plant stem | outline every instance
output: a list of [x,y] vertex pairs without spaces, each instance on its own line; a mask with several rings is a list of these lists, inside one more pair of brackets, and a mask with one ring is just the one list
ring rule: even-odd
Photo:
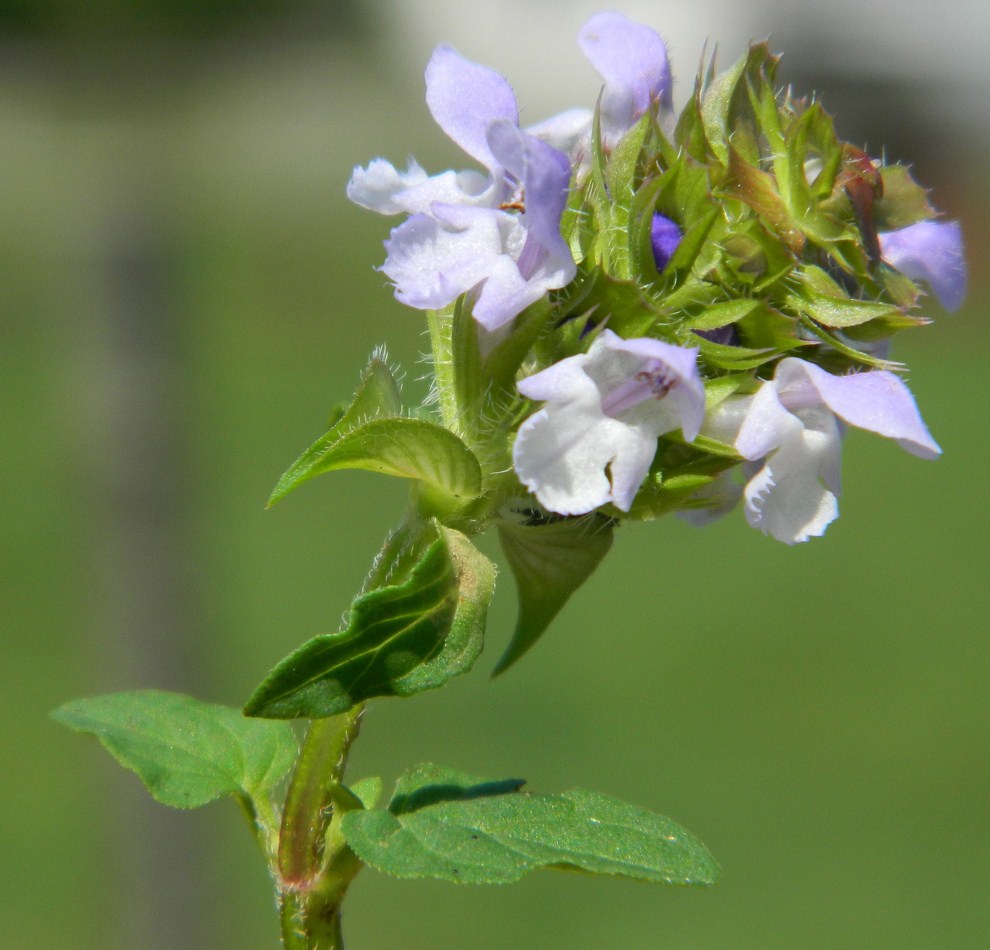
[[332,809],[332,790],[342,779],[350,746],[358,734],[365,704],[360,704],[342,714],[312,721],[287,792],[279,840],[278,861],[279,898],[283,945],[288,950],[343,950],[340,923],[340,902],[349,880],[336,881],[333,874],[333,855],[324,853],[325,835]]
[[315,912],[307,912],[307,899],[298,893],[282,893],[280,900],[280,920],[282,931],[283,950],[344,950],[341,922],[341,908],[339,903],[321,907]]
[[[348,885],[362,865],[338,835],[327,847],[335,793],[342,782],[350,748],[358,735],[365,704],[361,702],[344,713],[311,721],[290,782],[283,809],[277,856],[277,886],[282,937],[284,950],[343,950],[341,927],[341,904]],[[361,590],[367,592],[390,582],[414,561],[423,523],[412,513],[386,541]]]

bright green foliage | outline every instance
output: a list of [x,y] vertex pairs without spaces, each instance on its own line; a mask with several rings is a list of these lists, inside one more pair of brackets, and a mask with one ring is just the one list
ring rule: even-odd
[[351,848],[366,864],[386,873],[407,878],[435,878],[460,883],[494,884],[514,882],[532,870],[545,868],[620,876],[666,884],[710,884],[716,880],[719,868],[705,846],[673,821],[609,797],[578,789],[556,795],[522,792],[520,780],[486,781],[434,765],[421,765],[404,774],[387,810],[349,811],[342,822],[343,834]]
[[[582,250],[577,279],[558,295],[562,319],[582,318],[584,327],[604,323],[623,337],[650,336],[682,345],[700,346],[704,376],[714,381],[724,372],[757,372],[786,353],[804,349],[815,336],[827,343],[836,329],[857,328],[856,340],[871,341],[919,322],[903,312],[917,300],[917,286],[878,260],[876,231],[905,226],[935,215],[923,191],[902,166],[878,168],[859,150],[840,141],[823,106],[775,93],[777,61],[765,44],[757,44],[725,74],[717,77],[713,66],[699,74],[693,97],[681,114],[671,141],[648,117],[639,122],[610,154],[596,147],[583,192],[583,215],[575,215],[576,245]],[[655,211],[676,222],[685,235],[663,273],[658,275],[650,250],[650,224]],[[878,361],[848,341],[835,350],[830,370],[838,373],[857,363],[874,366]],[[737,338],[731,347],[704,341],[691,331],[708,331],[734,324]],[[537,368],[588,347],[586,336],[553,351]]]
[[510,645],[496,666],[495,673],[501,673],[517,661],[537,641],[572,594],[593,572],[612,545],[613,523],[610,519],[595,515],[581,518],[560,519],[543,524],[501,522],[498,529],[501,544],[517,584],[519,599],[519,617]]
[[327,433],[309,448],[281,477],[269,501],[269,505],[279,500],[303,482],[323,472],[344,469],[363,469],[422,481],[439,493],[467,502],[480,491],[481,475],[477,460],[466,446],[450,431],[427,421],[403,417],[397,384],[391,372],[382,360],[375,357],[365,371],[353,401]]
[[76,731],[94,734],[120,764],[137,773],[156,801],[177,808],[196,808],[224,795],[244,796],[257,802],[267,797],[291,767],[298,750],[293,732],[287,724],[246,719],[240,710],[202,702],[186,695],[150,690],[112,694],[69,702],[52,713],[53,718]]
[[468,501],[476,497],[480,489],[481,475],[477,460],[467,447],[450,431],[432,423],[412,418],[397,417],[372,419],[346,431],[336,428],[320,439],[282,476],[272,496],[270,503],[278,500],[301,483],[318,474],[340,469],[361,469],[423,481],[430,487],[461,500]]
[[378,775],[358,780],[349,787],[350,791],[365,809],[371,809],[375,807],[380,799],[383,791],[383,781]]
[[461,533],[434,525],[424,525],[425,548],[406,578],[361,594],[352,605],[346,630],[315,637],[282,661],[256,690],[244,708],[248,715],[271,718],[324,717],[343,712],[372,696],[407,695],[438,686],[470,668],[481,651],[487,610],[494,587],[495,568]]

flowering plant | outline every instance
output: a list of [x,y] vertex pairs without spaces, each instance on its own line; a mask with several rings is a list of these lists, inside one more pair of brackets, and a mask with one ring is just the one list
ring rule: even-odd
[[[315,636],[274,667],[240,712],[161,692],[128,693],[68,703],[54,715],[74,729],[92,733],[165,804],[190,808],[230,793],[244,808],[273,874],[286,948],[342,947],[341,905],[353,877],[366,865],[399,876],[491,883],[513,881],[535,868],[567,868],[665,883],[712,884],[718,867],[702,842],[668,819],[588,790],[536,795],[515,780],[489,781],[430,764],[407,770],[384,808],[378,777],[344,782],[347,757],[368,701],[434,689],[470,669],[480,654],[496,570],[472,539],[494,527],[519,591],[519,622],[495,672],[504,672],[534,646],[573,592],[595,571],[623,520],[652,520],[671,511],[700,526],[742,504],[748,523],[788,545],[821,535],[838,514],[842,433],[848,424],[883,435],[924,459],[940,453],[887,352],[893,334],[928,321],[914,313],[926,286],[951,310],[966,291],[959,225],[941,221],[904,166],[884,164],[838,138],[822,106],[775,90],[776,57],[759,43],[724,75],[704,65],[685,107],[675,115],[666,47],[655,31],[608,12],[585,23],[578,44],[605,81],[599,102],[523,129],[514,93],[504,78],[440,45],[426,67],[427,105],[438,124],[482,169],[429,175],[412,159],[403,172],[381,158],[355,170],[347,189],[352,201],[385,215],[405,215],[385,243],[384,271],[401,301],[426,313],[432,349],[432,400],[411,411],[382,349],[371,357],[352,400],[276,484],[273,503],[316,475],[352,467],[409,479],[408,513],[386,541],[340,631]],[[301,749],[285,719],[312,720]]]

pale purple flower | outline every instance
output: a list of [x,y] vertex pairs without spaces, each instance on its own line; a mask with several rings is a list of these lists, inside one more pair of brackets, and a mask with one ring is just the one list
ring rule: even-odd
[[656,454],[658,436],[679,429],[688,442],[696,438],[704,415],[705,390],[696,366],[697,350],[646,338],[625,340],[605,328],[587,353],[569,357],[518,383],[519,392],[531,399],[545,401],[544,407],[525,420],[518,432],[513,451],[514,467],[521,481],[549,511],[567,515],[584,514],[609,502],[627,512]]
[[821,535],[838,514],[837,497],[840,493],[841,440],[844,423],[894,439],[902,448],[925,459],[941,454],[920,416],[911,393],[900,379],[888,371],[873,371],[837,377],[808,362],[792,357],[779,362],[773,379],[765,382],[753,396],[731,397],[720,404],[705,422],[705,434],[733,444],[739,455],[755,464],[744,492],[746,518],[751,525],[790,545]]
[[411,158],[406,172],[400,172],[384,159],[374,159],[366,169],[356,167],[347,188],[347,196],[358,205],[383,214],[428,213],[435,202],[495,207],[511,195],[511,186],[504,176],[504,169],[492,152],[487,139],[488,126],[502,119],[518,126],[518,108],[514,94],[506,79],[494,71],[465,59],[451,47],[443,44],[435,49],[426,68],[426,101],[434,120],[452,140],[487,169],[487,176],[474,171],[458,172],[448,171],[431,177]]
[[566,156],[505,120],[498,120],[489,127],[490,147],[507,172],[522,184],[525,210],[521,213],[467,204],[433,202],[429,214],[415,214],[393,231],[385,245],[388,255],[382,270],[395,282],[397,299],[420,309],[441,309],[464,293],[477,289],[472,311],[474,318],[489,331],[499,328],[550,290],[567,285],[577,272],[573,257],[558,228],[566,200],[570,169]]
[[880,233],[879,238],[883,260],[912,279],[926,281],[946,310],[956,310],[961,306],[966,292],[967,276],[961,229],[958,222],[922,221],[894,231]]
[[602,129],[607,141],[612,137],[619,138],[655,104],[667,110],[672,108],[671,78],[666,47],[660,36],[647,26],[636,23],[615,12],[602,12],[592,16],[580,30],[578,41],[583,52],[606,82],[601,108]]
[[[578,36],[578,45],[605,82],[600,114],[603,141],[606,148],[612,148],[646,112],[657,106],[664,125],[672,123],[672,83],[666,47],[661,37],[651,28],[635,22],[616,12],[604,12],[593,15],[582,27]],[[579,165],[584,165],[588,158],[593,111],[575,108],[531,127],[527,130],[569,155]]]
[[495,330],[552,289],[563,287],[576,275],[576,264],[560,232],[560,220],[566,203],[571,171],[567,156],[519,128],[516,100],[507,80],[491,70],[468,61],[448,46],[439,46],[427,66],[427,103],[436,121],[451,138],[489,171],[487,177],[477,172],[446,172],[430,178],[412,159],[404,173],[380,158],[354,171],[347,193],[358,204],[386,214],[409,213],[412,217],[393,230],[386,244],[387,258],[382,269],[395,283],[397,299],[420,309],[440,309],[462,294],[475,291],[472,314],[487,330]]

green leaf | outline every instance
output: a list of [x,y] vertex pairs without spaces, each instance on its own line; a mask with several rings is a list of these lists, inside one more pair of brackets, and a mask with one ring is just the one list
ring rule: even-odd
[[447,495],[466,502],[476,497],[481,489],[481,471],[476,457],[455,434],[444,428],[423,420],[400,417],[396,418],[376,418],[348,429],[339,424],[308,449],[280,479],[269,501],[269,506],[310,478],[326,472],[345,469],[359,469],[419,480]]
[[709,330],[719,328],[736,322],[758,309],[765,312],[766,308],[761,301],[748,298],[742,298],[722,302],[708,306],[700,313],[687,319],[684,324],[685,328],[695,330]]
[[385,361],[384,350],[380,350],[375,353],[362,375],[361,381],[351,404],[346,410],[341,420],[345,426],[373,416],[393,416],[401,413],[401,399],[398,383]]
[[754,140],[752,127],[755,119],[748,94],[748,86],[755,81],[761,86],[771,87],[779,59],[771,54],[767,43],[752,44],[746,54],[729,71],[707,82],[701,102],[701,114],[707,140],[713,153],[724,166],[728,164],[730,141]]
[[351,811],[343,817],[342,828],[345,839],[362,861],[383,872],[405,878],[433,878],[459,883],[497,884],[514,882],[535,869],[574,870],[668,884],[712,884],[718,876],[718,865],[703,844],[671,820],[604,795],[577,789],[554,795],[520,792],[520,780],[486,781],[427,763],[414,768],[400,779],[389,810]]
[[[665,479],[651,477],[645,480],[628,513],[629,519],[645,521],[653,520],[684,506],[684,502],[698,491],[712,483],[715,478],[715,474],[684,474]],[[722,462],[722,467],[727,467],[732,463]]]
[[595,325],[605,325],[626,339],[646,335],[660,315],[659,309],[647,296],[637,282],[614,277],[597,268],[587,276],[577,300],[568,303],[567,315],[590,315]]
[[186,695],[150,690],[112,694],[69,702],[53,712],[52,717],[75,731],[93,734],[120,764],[137,773],[155,800],[176,808],[196,808],[224,795],[244,795],[256,800],[269,793],[291,767],[298,750],[293,731],[287,724],[246,719],[240,710],[202,702]]
[[699,347],[701,357],[710,365],[717,368],[737,372],[758,367],[776,357],[779,351],[774,348],[753,348],[741,346],[734,346],[714,343],[704,338],[695,335],[692,342]]
[[501,522],[498,527],[499,538],[517,584],[519,600],[519,615],[513,637],[508,648],[497,664],[494,675],[504,672],[534,645],[569,598],[593,572],[612,545],[613,521],[600,516],[559,520],[537,525]]
[[[675,285],[680,285],[695,267],[714,225],[721,215],[719,207],[706,208],[700,218],[687,229],[665,268],[664,277],[669,275]],[[669,300],[664,300],[665,306],[669,306]]]
[[663,189],[664,182],[670,177],[676,177],[679,169],[675,167],[659,177],[643,182],[634,194],[630,206],[627,238],[630,258],[630,270],[635,277],[648,283],[654,283],[659,277],[653,253],[652,242],[652,223],[658,196]]
[[661,149],[665,162],[669,167],[676,159],[681,150],[699,162],[705,162],[707,158],[707,145],[701,107],[702,95],[706,86],[710,84],[714,75],[714,57],[706,73],[703,62],[699,64],[699,70],[696,77],[693,93],[679,116],[674,133],[674,142],[682,147],[679,151],[674,145],[661,138]]
[[911,176],[909,168],[902,165],[888,165],[880,170],[883,185],[882,192],[874,208],[876,225],[882,230],[893,230],[936,217],[937,213],[928,201],[928,194]]
[[360,382],[351,403],[336,407],[330,414],[329,425],[331,431],[345,430],[370,418],[396,416],[401,413],[401,399],[398,383],[386,363],[384,349],[378,349],[374,354],[362,374]]
[[247,715],[271,718],[323,717],[343,712],[373,696],[405,696],[440,685],[471,667],[481,651],[487,610],[494,588],[494,567],[463,534],[431,524],[432,539],[404,581],[359,595],[352,605],[346,630],[317,636],[280,662],[245,705]]
[[445,426],[459,435],[475,430],[481,400],[482,382],[478,336],[479,329],[463,296],[459,298],[454,303],[440,310],[430,310],[427,315],[433,352],[432,359],[439,407]]
[[901,371],[906,368],[903,364],[896,361],[882,359],[855,349],[836,336],[831,334],[823,327],[819,325],[813,320],[806,317],[800,321],[804,327],[835,351],[853,362],[865,364],[877,369],[892,371]]
[[408,695],[443,685],[448,679],[468,671],[482,651],[488,608],[494,593],[496,566],[484,556],[466,536],[453,529],[441,528],[441,532],[454,568],[456,583],[456,605],[454,617],[440,653],[435,659],[412,669],[410,673],[395,682],[397,695]]
[[653,117],[648,110],[625,134],[614,148],[608,160],[605,170],[606,184],[614,200],[623,200],[632,194],[635,188],[635,176],[646,139],[652,127]]
[[786,305],[800,316],[806,316],[824,326],[841,328],[855,326],[877,318],[890,317],[900,313],[899,308],[889,302],[854,299],[848,296],[837,283],[818,267],[808,265],[801,273],[801,281],[794,292],[786,297]]
[[514,394],[517,371],[530,354],[533,346],[542,333],[553,311],[548,298],[544,297],[528,307],[517,317],[510,333],[494,347],[484,360],[482,372],[484,378],[490,379],[496,390],[511,390]]
[[804,249],[805,238],[791,214],[778,189],[778,183],[771,174],[747,162],[738,151],[730,146],[729,151],[729,175],[723,186],[726,193],[749,206],[767,222],[786,244],[793,253],[798,254]]
[[383,789],[383,780],[377,776],[370,776],[354,782],[349,788],[350,793],[360,802],[364,809],[373,809],[380,799]]

